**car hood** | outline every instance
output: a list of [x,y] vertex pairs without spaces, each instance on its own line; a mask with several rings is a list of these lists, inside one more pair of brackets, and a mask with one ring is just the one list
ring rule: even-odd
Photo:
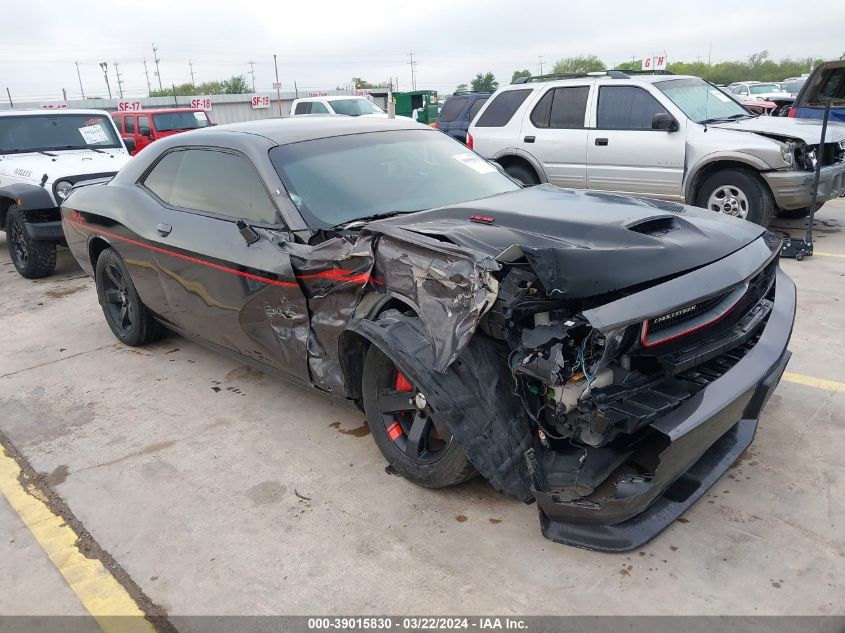
[[594,296],[654,281],[698,268],[735,252],[766,233],[764,228],[746,221],[700,209],[669,202],[631,197],[603,192],[561,189],[551,185],[541,185],[470,202],[372,222],[367,227],[370,232],[378,232],[380,227],[392,226],[471,249],[481,255],[494,257],[503,262],[517,262],[524,256],[550,295],[561,294],[569,298]]
[[52,183],[61,178],[89,174],[97,174],[118,171],[131,157],[122,149],[102,150],[103,154],[82,148],[82,150],[64,150],[50,151],[48,156],[40,153],[8,154],[0,155],[0,174],[25,178],[39,182],[45,173],[48,177],[47,182]]
[[[761,134],[786,139],[799,139],[810,145],[815,145],[820,142],[821,134],[821,121],[817,120],[800,119],[785,117],[757,117],[722,123],[713,123],[711,127]],[[830,122],[826,135],[826,142],[836,142],[845,140],[845,125]]]

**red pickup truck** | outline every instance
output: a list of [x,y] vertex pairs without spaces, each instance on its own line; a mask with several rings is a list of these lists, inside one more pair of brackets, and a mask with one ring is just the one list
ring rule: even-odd
[[132,156],[154,141],[173,134],[214,125],[209,115],[205,110],[198,108],[164,108],[156,109],[114,112],[110,114]]

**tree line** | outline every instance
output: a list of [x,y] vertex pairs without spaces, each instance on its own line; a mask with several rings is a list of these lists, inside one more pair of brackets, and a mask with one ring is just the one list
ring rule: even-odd
[[199,84],[194,84],[189,82],[172,86],[161,90],[150,90],[149,97],[187,96],[202,95],[235,94],[246,94],[252,92],[244,75],[235,75],[228,79],[204,82]]
[[[781,81],[787,78],[800,76],[807,73],[823,60],[811,57],[803,58],[783,58],[778,61],[771,59],[767,50],[750,55],[746,60],[729,61],[710,64],[701,61],[687,62],[669,62],[667,68],[670,72],[701,77],[716,84],[724,85],[739,81]],[[594,72],[606,70],[611,67],[594,54],[560,58],[552,68],[551,74]],[[492,92],[498,88],[499,84],[492,72],[478,73],[469,84],[463,83],[455,87],[455,92],[466,91]],[[616,64],[613,68],[621,70],[640,70],[641,60],[632,61]],[[519,78],[532,76],[532,72],[527,69],[513,71],[511,84]]]

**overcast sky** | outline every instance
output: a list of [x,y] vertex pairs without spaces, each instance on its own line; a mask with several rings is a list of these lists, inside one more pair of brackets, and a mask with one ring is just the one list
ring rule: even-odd
[[114,61],[119,62],[126,95],[145,95],[147,88],[143,64],[145,58],[155,87],[152,43],[157,46],[163,85],[190,81],[189,59],[193,61],[196,83],[244,73],[251,83],[249,61],[254,59],[256,90],[272,90],[274,53],[278,54],[282,90],[326,88],[347,84],[354,75],[375,82],[398,76],[400,89],[409,89],[411,76],[408,53],[413,50],[417,61],[417,87],[450,91],[479,72],[492,71],[501,83],[508,83],[514,69],[538,70],[538,55],[544,55],[546,72],[559,57],[595,53],[609,65],[665,50],[670,61],[705,59],[712,44],[712,62],[742,58],[765,49],[774,57],[806,57],[837,58],[845,52],[845,2],[826,0],[768,0],[764,1],[712,0],[692,2],[637,0],[574,3],[563,0],[531,3],[503,0],[431,0],[355,1],[317,0],[302,2],[155,0],[99,3],[77,0],[3,0],[3,36],[0,40],[0,96],[8,85],[15,99],[61,98],[61,88],[67,88],[69,98],[79,98],[79,84],[74,63],[78,59],[85,94],[105,97],[106,89],[98,61],[109,61],[110,80],[116,97]]

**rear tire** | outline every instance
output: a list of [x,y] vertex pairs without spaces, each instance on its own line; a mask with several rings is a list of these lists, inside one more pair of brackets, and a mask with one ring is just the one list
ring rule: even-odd
[[[362,381],[363,403],[370,431],[381,452],[393,468],[408,480],[423,487],[440,488],[457,485],[475,477],[477,473],[467,458],[463,449],[436,419],[432,418],[430,407],[418,408],[418,392],[404,377],[399,368],[375,345],[371,345],[365,356]],[[391,406],[389,398],[398,403]],[[394,411],[394,407],[405,407]]]
[[28,279],[35,279],[47,277],[54,272],[56,265],[56,244],[52,242],[44,242],[31,239],[27,234],[23,217],[17,204],[13,204],[8,207],[6,228],[7,246],[14,266],[21,276]]
[[765,182],[753,171],[742,169],[725,169],[716,172],[707,178],[699,190],[695,205],[710,210],[740,217],[765,227],[770,223],[775,211],[774,197]]
[[534,186],[540,184],[540,181],[533,169],[525,165],[518,163],[514,163],[504,167],[506,173],[526,186]]
[[99,256],[96,263],[95,278],[98,298],[108,324],[115,336],[123,343],[130,346],[143,346],[160,338],[164,329],[142,302],[132,281],[127,268],[119,253],[108,247]]

